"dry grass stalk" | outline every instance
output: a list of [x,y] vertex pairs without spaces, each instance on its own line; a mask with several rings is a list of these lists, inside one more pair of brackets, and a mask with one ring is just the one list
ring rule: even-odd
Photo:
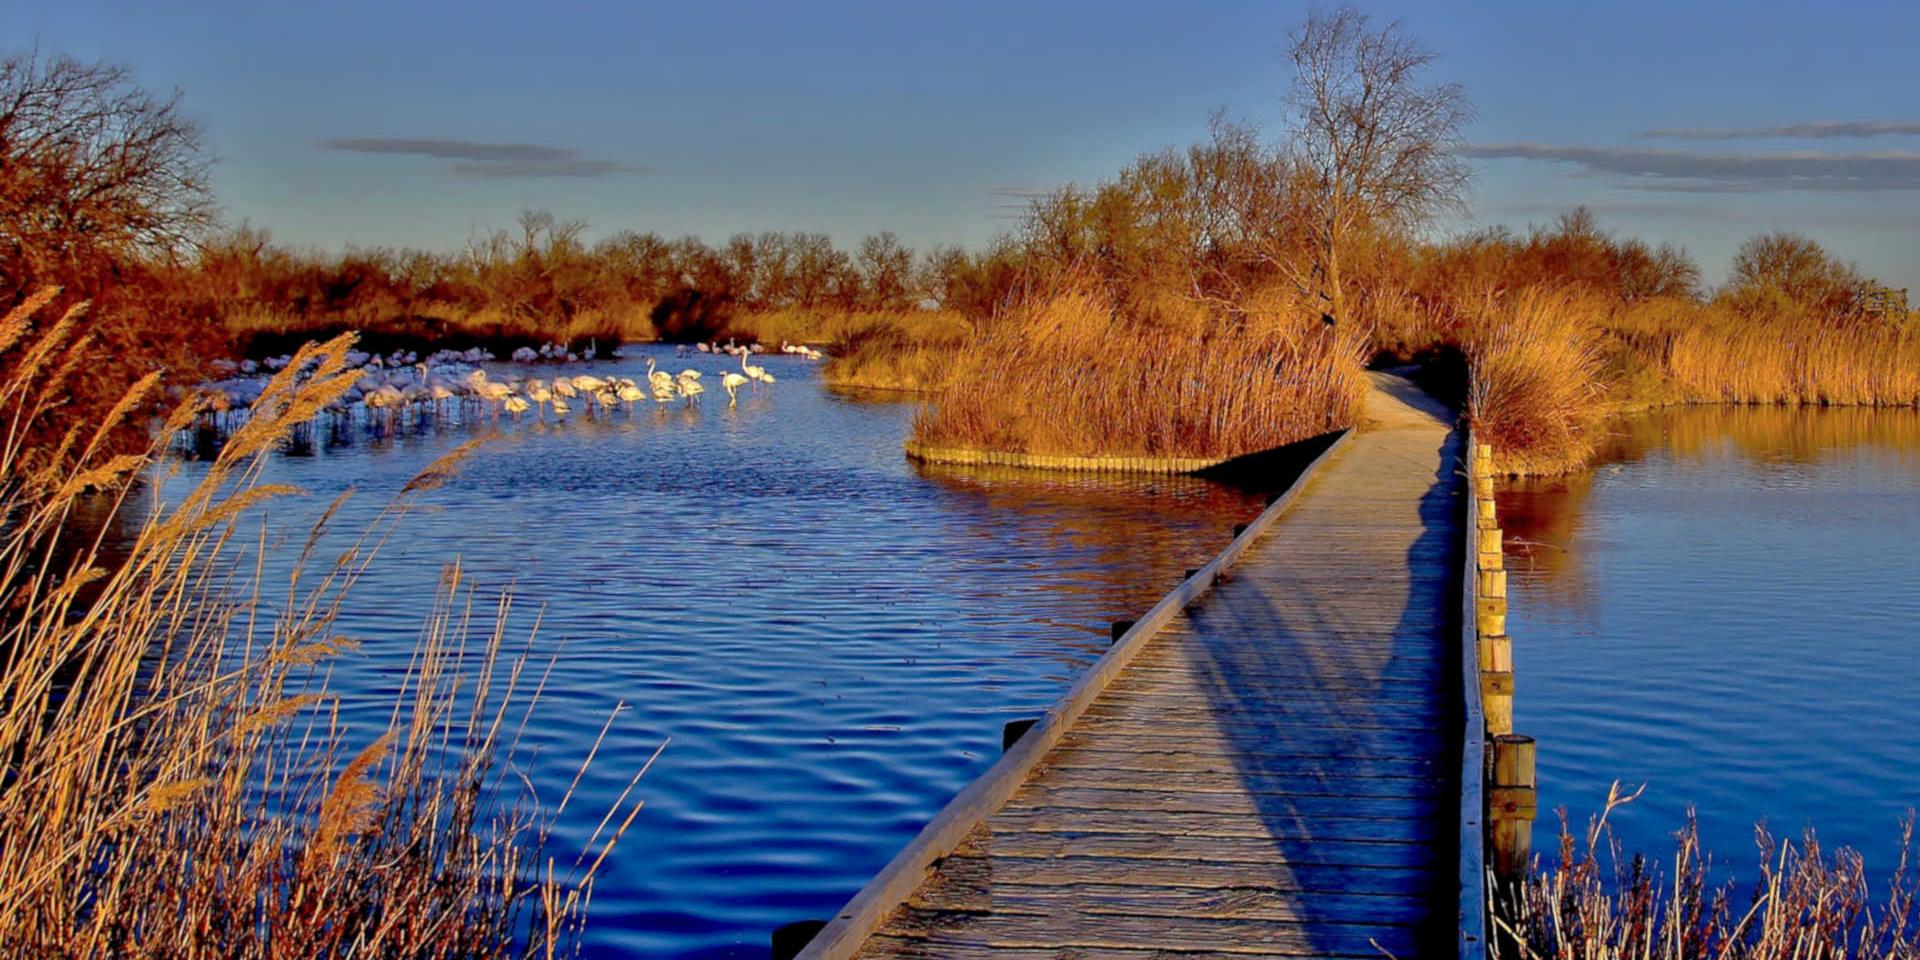
[[1800,843],[1779,843],[1762,827],[1756,829],[1759,874],[1743,904],[1732,881],[1715,883],[1712,858],[1702,850],[1693,818],[1678,832],[1670,876],[1645,856],[1624,857],[1608,823],[1611,813],[1640,794],[1622,795],[1616,782],[1604,810],[1592,818],[1583,837],[1575,837],[1562,810],[1558,861],[1537,871],[1509,896],[1493,898],[1495,957],[1506,960],[1910,960],[1920,954],[1919,886],[1909,871],[1913,824],[1911,813],[1902,827],[1900,860],[1878,899],[1873,896],[1861,855],[1845,847],[1828,855],[1810,830]]
[[[76,425],[66,446],[80,464],[70,479],[22,440],[58,403],[60,357],[86,336],[78,310],[35,334],[25,308],[1,320],[0,395],[12,412],[0,439],[0,757],[0,942],[17,955],[83,957],[482,957],[565,953],[578,930],[594,874],[620,832],[602,833],[566,872],[541,865],[551,818],[519,790],[508,714],[537,700],[521,687],[525,658],[505,655],[499,622],[477,652],[470,648],[472,590],[455,566],[450,570],[386,732],[346,730],[338,722],[338,700],[327,688],[327,658],[353,644],[331,628],[352,588],[415,498],[444,478],[452,463],[437,463],[332,563],[320,562],[318,528],[271,609],[262,559],[239,533],[252,508],[287,490],[259,483],[262,460],[291,430],[341,394],[357,375],[343,363],[349,339],[304,348],[189,490],[165,496],[110,559],[102,535],[75,541],[67,524],[83,497],[108,497],[117,516],[136,477],[157,460],[167,435],[193,418],[192,404],[174,412],[144,455],[106,456],[99,439],[112,424]],[[153,384],[143,381],[115,411],[130,417]],[[638,812],[624,800],[608,817]]]

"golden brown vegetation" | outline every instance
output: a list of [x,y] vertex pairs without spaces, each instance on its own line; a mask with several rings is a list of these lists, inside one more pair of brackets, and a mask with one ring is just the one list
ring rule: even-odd
[[914,422],[913,439],[928,446],[1072,455],[1108,454],[1159,457],[1228,457],[1262,451],[1329,432],[1353,421],[1363,390],[1361,345],[1357,336],[1284,306],[1252,312],[1233,326],[1143,327],[1122,317],[1099,294],[1068,290],[1029,302],[970,343],[955,362],[946,386]]
[[[143,377],[105,417],[88,423],[64,415],[66,360],[88,332],[83,306],[46,315],[46,294],[0,319],[0,398],[11,413],[0,442],[0,702],[0,939],[9,955],[80,957],[482,957],[565,953],[579,927],[595,871],[638,808],[615,811],[581,856],[558,863],[540,854],[553,817],[527,800],[513,780],[514,734],[538,689],[523,657],[508,654],[501,619],[475,618],[473,589],[453,566],[438,602],[423,610],[423,638],[385,731],[350,729],[341,722],[341,699],[328,689],[329,663],[353,644],[332,626],[344,602],[410,504],[449,476],[465,447],[431,466],[337,559],[315,555],[339,502],[326,511],[286,584],[271,583],[244,526],[290,489],[260,482],[262,458],[354,381],[344,341],[302,349],[297,366],[281,373],[189,490],[153,489],[146,519],[117,516],[136,485],[171,437],[197,413],[191,404],[173,408],[155,445],[140,453],[112,453],[111,427],[150,404],[159,376]],[[108,556],[106,535],[77,536],[68,522],[92,498],[109,498],[106,521],[132,525],[130,540]],[[30,444],[34,426],[50,418],[63,426],[57,450]]]
[[1916,911],[1916,881],[1909,871],[1912,837],[1911,818],[1901,834],[1901,860],[1877,898],[1871,889],[1861,856],[1846,848],[1827,854],[1810,831],[1799,844],[1777,841],[1763,829],[1757,830],[1759,875],[1749,898],[1739,898],[1730,883],[1715,884],[1692,822],[1679,831],[1671,875],[1641,856],[1624,857],[1613,840],[1606,816],[1627,800],[1616,789],[1603,812],[1592,819],[1583,838],[1575,838],[1563,815],[1557,861],[1527,879],[1519,889],[1495,898],[1494,956],[1503,960],[1630,960],[1904,960],[1920,954],[1920,911]]

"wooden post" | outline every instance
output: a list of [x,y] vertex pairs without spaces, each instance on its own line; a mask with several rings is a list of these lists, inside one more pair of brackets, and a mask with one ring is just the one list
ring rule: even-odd
[[1483,598],[1497,598],[1503,600],[1507,599],[1507,574],[1505,570],[1498,569],[1480,571],[1478,595]]
[[1536,814],[1535,743],[1532,737],[1507,734],[1493,737],[1493,768],[1491,788],[1488,792],[1490,835],[1496,878],[1501,884],[1512,884],[1524,878],[1530,864],[1532,824]]
[[1497,526],[1482,531],[1478,541],[1478,548],[1476,562],[1479,571],[1503,570],[1503,533]]
[[1511,734],[1513,727],[1513,701],[1514,687],[1511,642],[1507,636],[1483,636],[1478,639],[1482,701],[1482,708],[1486,730],[1489,735]]
[[791,922],[775,928],[771,936],[771,952],[772,960],[793,960],[826,925],[826,921],[814,919]]
[[1496,526],[1497,506],[1495,501],[1490,497],[1483,496],[1476,501],[1479,524],[1483,529]]

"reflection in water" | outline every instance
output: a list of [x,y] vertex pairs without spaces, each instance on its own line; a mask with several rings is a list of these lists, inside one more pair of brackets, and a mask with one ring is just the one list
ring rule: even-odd
[[1615,819],[1630,849],[1663,851],[1689,804],[1699,807],[1703,838],[1723,863],[1750,867],[1751,825],[1764,817],[1777,833],[1818,825],[1824,842],[1852,844],[1867,853],[1869,869],[1890,868],[1899,815],[1920,803],[1920,640],[1920,592],[1910,551],[1920,539],[1920,412],[1697,407],[1665,410],[1618,423],[1600,467],[1579,476],[1514,484],[1499,493],[1502,521],[1515,540],[1509,547],[1519,730],[1537,736],[1544,806],[1566,805],[1580,819],[1604,800],[1610,780],[1649,784],[1645,799]]
[[[764,357],[779,386],[727,406],[647,408],[609,418],[499,424],[502,435],[407,520],[362,584],[339,629],[364,645],[335,668],[335,688],[350,695],[341,715],[360,732],[382,727],[443,563],[457,556],[484,589],[512,589],[516,598],[508,637],[525,637],[540,617],[536,661],[558,657],[528,735],[528,776],[551,802],[617,702],[628,705],[579,789],[554,853],[578,847],[633,771],[665,737],[673,741],[641,786],[647,805],[595,888],[588,955],[761,958],[774,925],[829,914],[895,853],[926,820],[998,755],[1001,722],[1045,707],[1107,644],[1107,622],[1137,615],[1227,542],[1231,526],[1257,513],[1263,496],[1188,478],[1120,479],[1071,474],[916,471],[900,452],[912,404],[853,401],[822,392],[804,360]],[[267,574],[279,584],[299,535],[337,491],[361,490],[332,528],[333,553],[420,468],[469,435],[496,429],[486,423],[320,439],[301,456],[275,458],[263,478],[312,491],[270,516],[282,546]],[[595,374],[644,375],[645,351],[619,364],[595,364]],[[728,359],[666,359],[717,376]]]

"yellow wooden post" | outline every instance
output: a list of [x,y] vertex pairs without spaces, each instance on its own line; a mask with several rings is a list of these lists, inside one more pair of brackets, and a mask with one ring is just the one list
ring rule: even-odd
[[1535,743],[1532,737],[1507,734],[1493,737],[1493,768],[1491,788],[1488,792],[1490,835],[1496,879],[1509,885],[1524,878],[1530,864],[1532,824],[1536,814]]

